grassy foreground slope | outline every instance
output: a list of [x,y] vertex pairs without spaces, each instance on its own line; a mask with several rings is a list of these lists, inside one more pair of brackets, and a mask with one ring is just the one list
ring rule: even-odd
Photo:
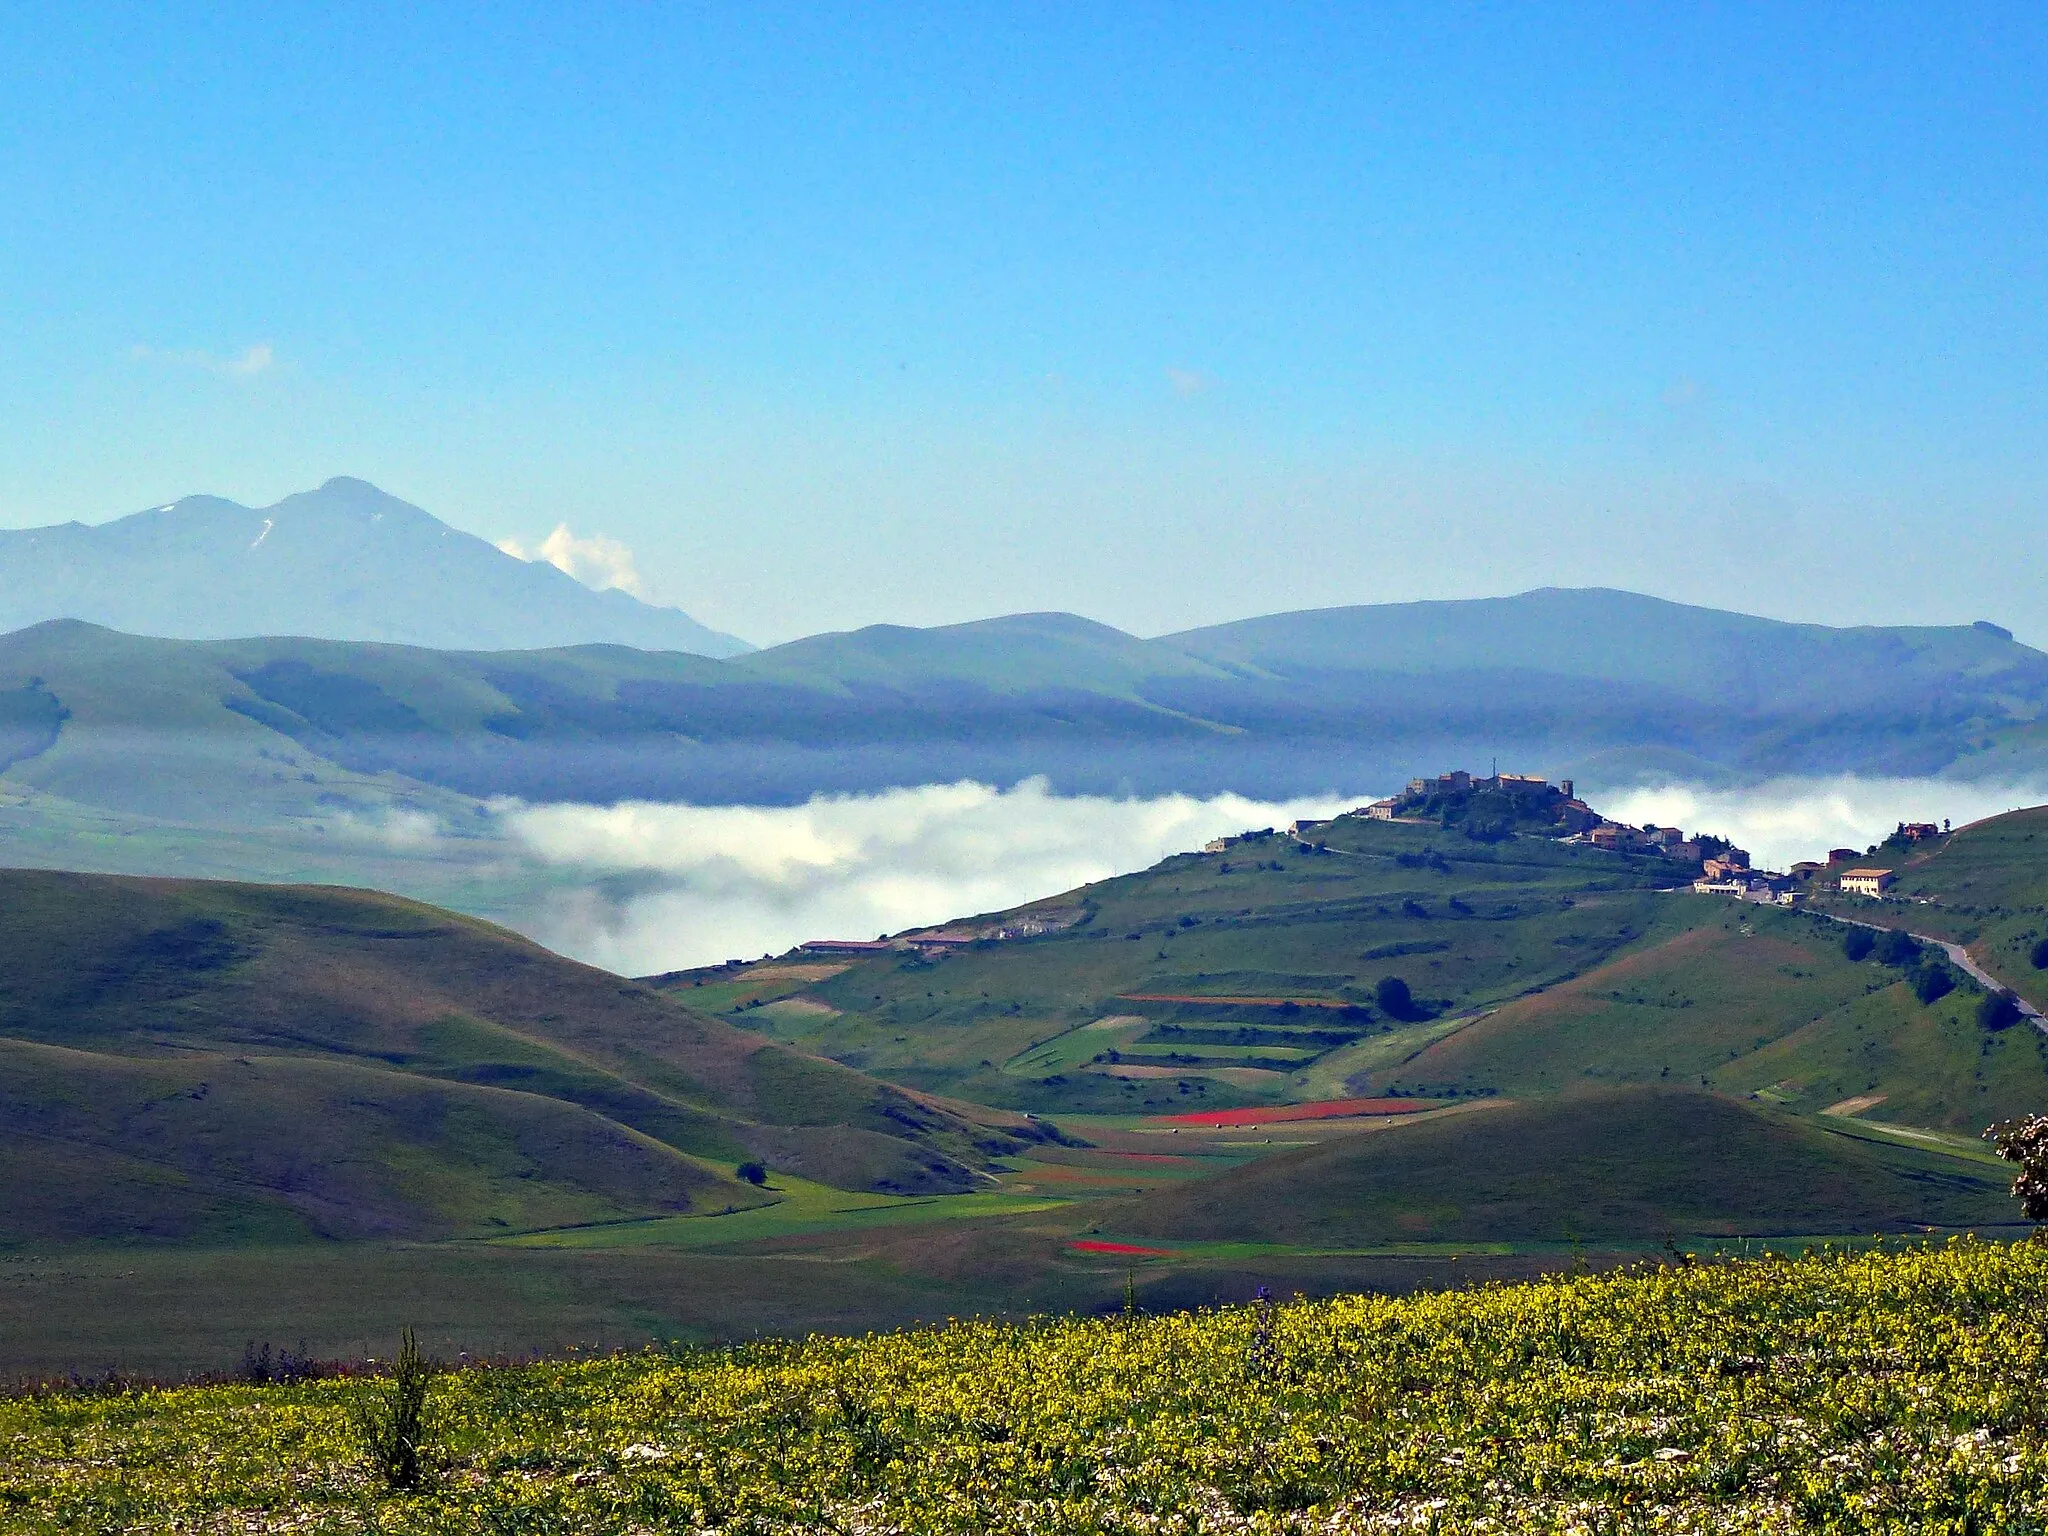
[[389,1495],[369,1475],[349,1431],[348,1406],[378,1389],[361,1381],[189,1388],[129,1397],[54,1395],[0,1403],[0,1510],[24,1533],[88,1529],[497,1530],[587,1536],[626,1530],[1014,1532],[2033,1532],[2048,1522],[2048,1431],[2037,1389],[2047,1363],[2048,1247],[1959,1243],[1891,1254],[1683,1266],[1394,1300],[1370,1296],[1192,1314],[935,1330],[457,1373],[434,1385],[426,1482]]
[[405,900],[356,891],[0,871],[0,1180],[20,1194],[0,1214],[0,1240],[32,1244],[84,1237],[437,1236],[756,1204],[772,1197],[733,1177],[736,1162],[756,1158],[844,1188],[926,1191],[973,1188],[988,1157],[1044,1135],[1016,1117],[957,1111],[681,1008],[644,987],[562,959],[502,929]]
[[1857,1135],[1850,1127],[1806,1121],[1693,1089],[1599,1088],[1561,1097],[1495,1105],[1264,1157],[1237,1169],[1152,1193],[1140,1201],[1099,1205],[1091,1213],[1104,1231],[1161,1238],[1263,1242],[1338,1248],[1404,1242],[1634,1241],[1650,1247],[1665,1237],[1775,1236],[1900,1230],[1914,1225],[1999,1226],[2014,1220],[2007,1172],[1992,1159],[1977,1162]]

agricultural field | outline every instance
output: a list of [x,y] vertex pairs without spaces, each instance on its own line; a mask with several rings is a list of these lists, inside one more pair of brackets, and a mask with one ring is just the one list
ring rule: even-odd
[[2030,1532],[2048,1525],[2048,1423],[2039,1388],[2048,1366],[2048,1246],[1957,1241],[1923,1247],[1640,1266],[1620,1273],[1412,1296],[1275,1302],[1155,1317],[1138,1306],[1103,1319],[965,1323],[879,1335],[680,1349],[425,1376],[411,1460],[394,1452],[398,1385],[375,1377],[24,1396],[0,1404],[0,1504],[10,1529],[602,1533],[623,1531],[1207,1532]]

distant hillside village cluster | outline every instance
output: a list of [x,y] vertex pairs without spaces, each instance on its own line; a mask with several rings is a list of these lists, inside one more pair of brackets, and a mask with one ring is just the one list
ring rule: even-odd
[[[1896,879],[1892,869],[1853,866],[1880,850],[1830,849],[1826,860],[1799,862],[1782,872],[1752,869],[1749,853],[1710,833],[1687,835],[1678,827],[1632,826],[1609,820],[1576,796],[1571,778],[1555,784],[1536,776],[1495,772],[1483,777],[1458,769],[1435,777],[1411,779],[1403,793],[1356,808],[1351,814],[1373,820],[1438,825],[1477,836],[1501,836],[1517,830],[1552,828],[1561,841],[1626,853],[1657,856],[1701,869],[1691,887],[1696,893],[1725,895],[1765,904],[1796,905],[1817,888],[1876,898],[1883,896]],[[1947,823],[1899,823],[1888,844],[1904,848],[1947,835]],[[1298,822],[1289,831],[1300,836],[1306,825]]]
[[[1485,842],[1525,833],[1620,853],[1661,858],[1677,866],[1674,873],[1698,870],[1689,887],[1695,893],[1724,895],[1762,904],[1796,906],[1817,889],[1881,898],[1896,880],[1892,869],[1856,865],[1881,850],[1831,849],[1825,862],[1806,860],[1783,872],[1753,869],[1748,852],[1704,831],[1688,836],[1680,828],[1616,823],[1577,798],[1573,779],[1552,783],[1537,776],[1495,772],[1482,777],[1456,769],[1432,778],[1410,779],[1403,793],[1358,807],[1344,815],[1382,822],[1440,827]],[[855,957],[890,951],[910,952],[928,960],[978,944],[1031,938],[1076,926],[1086,914],[1078,909],[1039,910],[1003,921],[953,925],[867,940],[817,939],[799,944],[797,952],[814,957]],[[1901,823],[1885,846],[1904,848],[1946,835],[1947,824]],[[1209,840],[1202,851],[1214,855],[1277,836],[1270,827]],[[1320,848],[1314,833],[1328,821],[1296,820],[1284,835],[1309,847]]]

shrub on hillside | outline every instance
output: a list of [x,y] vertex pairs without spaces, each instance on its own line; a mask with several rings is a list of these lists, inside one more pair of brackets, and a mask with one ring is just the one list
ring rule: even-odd
[[1854,925],[1843,935],[1842,946],[1845,956],[1852,962],[1862,962],[1870,956],[1876,944],[1876,936],[1870,929]]
[[750,1161],[739,1164],[736,1170],[737,1176],[748,1183],[757,1187],[763,1186],[767,1183],[768,1172],[764,1164],[758,1161]]
[[1381,1012],[1391,1019],[1408,1020],[1416,1015],[1416,1005],[1409,986],[1404,979],[1394,975],[1385,975],[1375,985],[1374,998]]
[[2020,1009],[2011,994],[2003,991],[1988,991],[1980,1001],[1977,1011],[1977,1021],[1980,1027],[1992,1032],[2002,1031],[2018,1021],[2021,1017]]
[[2048,969],[2048,937],[2043,937],[2033,945],[2030,958],[2035,969]]
[[1916,997],[1923,1005],[1932,1003],[1953,991],[1957,983],[1954,975],[1947,965],[1939,961],[1931,961],[1911,972],[1910,984]]
[[1876,953],[1879,960],[1887,966],[1902,967],[1910,965],[1920,956],[1920,945],[1911,935],[1899,930],[1887,930],[1876,943]]

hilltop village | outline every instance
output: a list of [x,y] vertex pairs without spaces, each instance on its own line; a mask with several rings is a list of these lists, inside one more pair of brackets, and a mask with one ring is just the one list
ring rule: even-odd
[[[1318,834],[1343,818],[1436,828],[1480,843],[1530,836],[1669,863],[1675,884],[1696,893],[1789,907],[1823,891],[1881,898],[1897,878],[1891,868],[1861,862],[1947,836],[1947,824],[1901,823],[1882,846],[1829,849],[1827,859],[1795,863],[1785,872],[1754,868],[1749,852],[1714,834],[1655,824],[1636,826],[1611,820],[1576,795],[1574,781],[1495,771],[1485,776],[1454,769],[1434,777],[1411,779],[1401,794],[1366,803],[1329,820],[1297,820],[1284,828],[1259,828],[1209,840],[1201,852],[1214,856],[1281,837],[1310,852],[1325,848]],[[866,940],[821,938],[799,944],[799,954],[849,959],[891,951],[914,953],[928,959],[975,945],[1036,937],[1075,926],[1085,915],[1082,907],[1035,909],[1028,915],[986,922],[961,922]]]
[[[1435,777],[1410,779],[1403,793],[1358,807],[1348,814],[1378,821],[1437,826],[1483,841],[1514,835],[1548,835],[1561,842],[1665,859],[1696,873],[1689,886],[1696,893],[1728,896],[1759,903],[1793,906],[1820,890],[1879,899],[1896,881],[1893,869],[1861,863],[1888,850],[1907,850],[1948,836],[1948,823],[1901,822],[1882,846],[1830,849],[1825,860],[1797,862],[1784,872],[1752,868],[1748,852],[1713,834],[1657,825],[1632,826],[1610,820],[1576,796],[1573,779],[1552,783],[1538,776],[1494,772],[1486,777],[1455,769]],[[1311,836],[1315,824],[1298,822],[1288,829],[1294,837]],[[1210,843],[1212,852],[1231,845],[1232,838]]]

